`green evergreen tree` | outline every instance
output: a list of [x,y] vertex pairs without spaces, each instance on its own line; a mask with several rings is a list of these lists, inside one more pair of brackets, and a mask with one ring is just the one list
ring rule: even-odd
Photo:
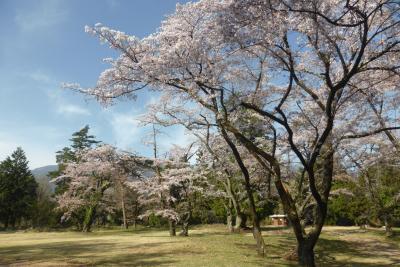
[[92,147],[92,146],[97,144],[101,142],[95,140],[95,136],[87,134],[89,133],[89,131],[90,127],[87,125],[77,132],[73,133],[71,139],[69,140],[73,142],[71,146],[75,152],[79,151],[83,149]]
[[[56,152],[56,161],[58,165],[58,170],[49,173],[50,178],[55,178],[61,175],[64,171],[66,162],[78,162],[79,160],[77,155],[79,151],[92,147],[102,142],[95,140],[95,136],[89,134],[90,127],[87,125],[78,131],[73,133],[70,140],[72,143],[70,147],[64,147],[63,149]],[[57,184],[57,186],[55,190],[55,194],[61,194],[67,190],[68,186],[68,180],[64,180],[63,182]]]
[[10,225],[14,228],[19,225],[24,218],[26,222],[31,219],[33,209],[36,199],[36,191],[38,186],[28,166],[28,161],[23,150],[21,148],[17,148],[17,150],[12,153],[11,157],[7,157],[4,161],[0,163],[0,219],[7,229]]

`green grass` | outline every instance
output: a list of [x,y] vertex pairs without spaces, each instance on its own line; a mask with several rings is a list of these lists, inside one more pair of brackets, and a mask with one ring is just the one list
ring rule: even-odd
[[[284,260],[285,256],[295,247],[295,241],[290,230],[268,227],[264,232],[268,250],[268,257],[262,258],[256,255],[254,242],[251,233],[233,234],[227,233],[225,227],[220,225],[198,227],[190,232],[190,237],[169,237],[167,231],[142,229],[137,231],[129,230],[101,230],[86,234],[77,232],[6,232],[0,233],[0,265],[4,264],[18,266],[90,266],[94,265],[109,266],[297,266],[296,263]],[[362,231],[354,227],[326,227],[318,244],[316,251],[318,266],[400,266],[400,238],[387,240],[381,230]]]

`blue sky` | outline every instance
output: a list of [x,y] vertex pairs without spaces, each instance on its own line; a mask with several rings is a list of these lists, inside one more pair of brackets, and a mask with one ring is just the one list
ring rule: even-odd
[[[182,0],[148,0],[144,1],[134,0],[63,0],[0,0],[0,7],[0,96],[0,161],[19,146],[25,150],[32,168],[55,163],[55,152],[68,144],[71,134],[88,123],[93,133],[98,139],[110,144],[146,155],[151,155],[150,148],[143,145],[142,141],[149,129],[140,127],[135,117],[145,112],[145,105],[157,97],[143,92],[135,102],[119,102],[115,106],[105,109],[94,101],[89,101],[82,95],[61,89],[61,82],[77,82],[84,86],[94,85],[98,76],[107,66],[101,59],[114,56],[115,52],[100,43],[96,38],[85,33],[84,26],[100,22],[105,25],[139,37],[143,37],[155,31],[166,14],[173,12],[177,2],[186,2]],[[167,129],[160,141],[165,151],[171,143],[184,144],[189,138],[181,128]]]

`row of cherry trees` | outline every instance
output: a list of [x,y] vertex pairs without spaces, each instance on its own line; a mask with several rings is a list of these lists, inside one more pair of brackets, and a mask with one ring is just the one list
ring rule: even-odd
[[[100,143],[88,134],[88,125],[73,135],[71,148],[65,148],[58,153],[59,170],[52,174],[53,182],[57,185],[55,194],[58,205],[57,209],[63,213],[61,221],[74,221],[81,230],[86,232],[90,231],[95,220],[99,221],[100,214],[115,214],[118,210],[122,210],[123,224],[127,229],[128,223],[128,214],[132,214],[134,220],[142,220],[154,216],[162,218],[169,222],[171,237],[176,234],[176,224],[182,224],[182,230],[181,235],[187,236],[193,212],[201,206],[203,200],[210,201],[221,200],[230,216],[228,216],[228,224],[232,226],[231,231],[239,231],[246,226],[247,215],[245,209],[242,205],[246,205],[246,197],[243,197],[243,187],[237,179],[239,170],[232,158],[231,153],[221,140],[214,140],[212,144],[195,142],[185,147],[174,146],[160,158],[156,141],[158,131],[153,131],[152,135],[154,154],[154,158],[144,158],[129,152],[119,150],[112,146]],[[197,154],[197,161],[189,162]],[[220,172],[221,164],[224,164],[224,172]],[[135,212],[128,212],[129,206]],[[252,190],[261,194],[262,190]],[[232,215],[236,215],[236,220],[232,219]],[[225,162],[217,161],[223,158]]]
[[[119,58],[107,60],[112,66],[101,74],[96,86],[86,89],[72,83],[65,86],[94,97],[106,105],[114,103],[115,98],[134,97],[137,91],[147,88],[161,92],[160,101],[149,108],[149,119],[165,125],[180,124],[192,132],[198,139],[218,173],[218,178],[226,187],[226,192],[240,216],[240,207],[235,203],[236,193],[232,185],[232,173],[238,171],[242,174],[243,188],[249,203],[254,233],[260,255],[266,253],[269,245],[262,238],[256,207],[253,176],[265,188],[265,198],[270,194],[272,184],[292,225],[297,242],[297,254],[301,265],[314,266],[314,250],[327,215],[328,201],[335,172],[335,157],[352,163],[350,169],[359,168],[361,172],[372,162],[389,154],[398,156],[398,123],[400,42],[400,3],[389,0],[327,0],[305,1],[275,0],[204,0],[177,6],[175,13],[166,18],[157,32],[142,39],[97,24],[85,30],[120,52]],[[303,216],[311,206],[313,212],[312,227],[306,229]],[[293,177],[293,168],[301,169],[295,187],[288,186]],[[229,157],[223,152],[228,148],[235,167],[231,169],[227,163]],[[161,201],[168,202],[168,196],[163,196]],[[178,170],[185,176],[185,167]],[[176,213],[170,212],[168,216],[174,217]]]
[[[172,223],[171,234],[175,236],[175,224],[182,223],[183,229],[182,235],[188,235],[188,226],[194,204],[194,194],[205,195],[204,189],[209,186],[202,172],[190,165],[188,161],[194,154],[192,145],[187,148],[173,147],[166,157],[158,158],[156,152],[154,158],[143,158],[129,152],[119,150],[112,146],[96,141],[94,136],[89,134],[89,126],[86,126],[79,131],[73,134],[71,147],[67,147],[57,152],[58,170],[50,174],[56,186],[55,196],[57,203],[57,210],[62,213],[61,221],[75,223],[79,229],[86,232],[90,231],[95,221],[100,222],[100,216],[114,214],[122,210],[123,225],[127,229],[130,218],[135,225],[136,219],[141,219],[156,216],[167,219]],[[157,145],[154,141],[154,151],[157,151]]]

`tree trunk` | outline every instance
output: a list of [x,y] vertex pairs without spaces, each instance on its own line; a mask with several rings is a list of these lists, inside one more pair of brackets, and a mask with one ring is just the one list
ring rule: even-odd
[[[243,229],[247,228],[247,225],[248,215],[244,213],[241,213],[241,220],[240,227]],[[259,220],[258,216],[257,219],[258,220]]]
[[11,219],[10,225],[11,224],[12,229],[15,229],[16,227],[16,220],[13,216]]
[[259,225],[254,225],[253,228],[253,237],[255,238],[257,245],[258,254],[264,256],[265,256],[266,248],[264,240],[262,236],[262,233]]
[[79,221],[76,223],[77,229],[78,231],[82,231],[83,229],[82,225]]
[[250,182],[250,175],[247,168],[243,162],[242,158],[241,158],[240,154],[235,145],[229,137],[224,127],[221,127],[221,132],[225,140],[231,149],[235,158],[235,159],[239,166],[243,175],[244,180],[244,184],[249,202],[249,207],[252,219],[253,227],[253,235],[256,240],[257,244],[257,250],[259,255],[265,256],[266,249],[264,240],[263,239],[260,226],[259,221],[258,215],[256,211],[256,207],[254,198],[253,193]]
[[242,218],[240,214],[237,214],[235,220],[234,228],[234,232],[238,232],[236,233],[240,232],[242,222]]
[[298,242],[297,251],[299,265],[309,267],[315,267],[314,254],[314,245],[316,245],[311,243],[314,243],[307,240],[303,240],[305,241]]
[[263,239],[258,215],[256,211],[256,208],[254,198],[252,194],[250,184],[248,179],[246,182],[246,189],[250,204],[250,209],[253,227],[253,235],[256,241],[258,254],[262,256],[265,256],[266,250],[264,239]]
[[247,219],[247,215],[241,212],[239,212],[236,216],[235,224],[234,229],[235,232],[240,232],[241,229],[245,229],[247,227],[246,225]]
[[226,220],[228,230],[232,233],[233,232],[234,232],[233,224],[232,207],[232,201],[233,200],[229,199],[229,204],[227,205],[224,204],[226,210],[227,216],[227,222]]
[[124,196],[123,188],[121,188],[121,203],[123,218],[123,223],[124,229],[128,229],[128,225],[126,215],[125,201]]
[[394,232],[393,231],[392,226],[387,217],[387,216],[384,217],[385,229],[385,233],[386,237],[392,237],[394,236]]
[[5,219],[4,226],[5,230],[7,230],[9,226],[9,218],[8,215]]
[[184,221],[182,224],[182,230],[180,234],[178,235],[183,236],[188,236],[188,232],[189,228],[188,230],[189,226],[189,222],[188,221]]
[[85,219],[84,217],[83,227],[82,231],[85,232],[89,232],[91,231],[91,227],[94,221],[96,209],[96,206],[91,206],[86,210]]
[[281,194],[281,198],[285,213],[287,214],[297,240],[297,250],[292,260],[297,259],[299,266],[315,267],[314,247],[317,241],[322,228],[322,227],[326,213],[326,209],[318,210],[317,213],[317,218],[314,218],[316,223],[313,229],[313,233],[310,232],[306,238],[306,233],[298,215],[297,216],[296,208],[293,201],[290,196],[291,195],[286,194],[286,190],[281,182],[282,181],[276,181],[275,184],[278,190]]
[[189,224],[191,217],[191,204],[189,201],[188,207],[189,211],[188,211],[186,216],[182,224],[182,230],[180,234],[180,236],[188,236]]
[[245,228],[246,228],[246,214],[242,213],[240,205],[237,196],[232,187],[231,178],[232,177],[228,176],[226,184],[225,184],[227,192],[230,197],[230,207],[233,205],[234,210],[236,214],[236,218],[235,223],[233,229],[234,232],[240,232],[240,229]]
[[233,221],[233,219],[231,213],[228,213],[227,216],[227,225],[229,232],[232,232],[230,233],[234,232]]
[[172,236],[176,236],[176,222],[173,220],[169,220],[169,235]]

